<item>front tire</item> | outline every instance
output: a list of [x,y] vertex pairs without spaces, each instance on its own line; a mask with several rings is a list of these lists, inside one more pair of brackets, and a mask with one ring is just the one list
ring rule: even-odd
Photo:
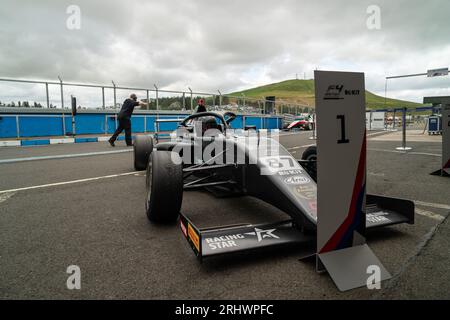
[[183,176],[181,159],[177,153],[166,151],[155,151],[150,155],[150,159],[147,168],[147,175],[146,179],[147,191],[146,203],[145,204],[147,217],[151,222],[160,223],[172,223],[176,221],[179,215],[182,202],[183,192]]

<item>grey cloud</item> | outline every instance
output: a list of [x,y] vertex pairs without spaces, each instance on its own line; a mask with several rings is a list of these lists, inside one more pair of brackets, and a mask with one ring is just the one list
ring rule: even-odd
[[[188,85],[200,91],[230,91],[294,77],[296,72],[303,78],[303,71],[311,79],[314,68],[327,69],[365,71],[368,89],[382,94],[386,75],[421,72],[430,68],[450,65],[450,44],[448,39],[450,3],[446,0],[424,1],[397,0],[311,1],[286,0],[210,1],[147,1],[143,0],[111,1],[66,0],[62,1],[18,1],[4,0],[0,9],[0,64],[1,76],[54,79],[59,75],[70,81],[109,83],[113,79],[119,84],[151,87],[155,83],[164,88],[186,90]],[[407,82],[392,83],[392,94],[410,99],[421,100],[418,89],[426,89],[428,94],[448,89],[447,80],[429,81],[412,79]],[[72,4],[81,6],[82,30],[72,31],[66,28],[66,7]],[[367,7],[373,4],[381,6],[382,30],[366,29]]]

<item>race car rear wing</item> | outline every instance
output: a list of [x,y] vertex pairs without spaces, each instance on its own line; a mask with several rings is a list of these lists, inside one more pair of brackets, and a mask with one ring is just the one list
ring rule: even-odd
[[[243,224],[204,228],[199,228],[194,225],[192,221],[182,214],[180,214],[180,227],[183,234],[199,259],[212,256],[279,246],[284,246],[307,245],[314,246],[316,236],[310,233],[308,234],[303,233],[294,224],[292,220],[288,220],[274,223],[253,225],[254,224]],[[366,229],[373,229],[403,223],[414,224],[414,204],[412,201],[369,194],[366,197]]]
[[180,218],[180,226],[183,234],[191,246],[194,252],[199,259],[218,255],[279,246],[310,244],[315,244],[315,235],[306,235],[300,232],[293,224],[291,220],[276,223],[252,225],[253,224],[246,224],[199,229],[185,216],[181,213]]

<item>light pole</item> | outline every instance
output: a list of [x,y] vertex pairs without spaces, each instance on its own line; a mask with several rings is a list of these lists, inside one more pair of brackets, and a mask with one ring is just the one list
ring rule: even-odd
[[422,76],[433,77],[443,76],[447,76],[449,73],[448,66],[447,68],[431,69],[424,73],[410,74],[404,75],[390,76],[386,77],[385,86],[385,106],[386,108],[387,96],[388,80],[392,79],[405,78]]
[[217,90],[217,91],[219,94],[219,105],[221,109],[222,106],[222,94],[220,90]]
[[159,99],[158,88],[155,83],[154,86],[154,87],[156,91],[156,113],[157,111],[156,119],[159,120]]
[[47,108],[50,108],[49,97],[49,89],[47,81],[45,84],[46,90],[46,98]]
[[58,76],[58,78],[60,82],[60,86],[61,100],[61,108],[64,109],[64,104],[63,89],[63,82],[60,76]]
[[117,119],[117,111],[116,94],[116,85],[114,81],[112,79],[111,81],[113,85],[113,95],[114,109],[112,110],[115,110],[115,130],[116,130],[118,126],[117,123],[118,122]]
[[105,89],[104,87],[100,88],[102,89],[102,108],[104,111],[105,107]]
[[111,81],[113,85],[113,93],[114,109],[116,109],[117,108],[116,103],[117,105],[116,98],[116,85],[114,81],[113,80]]
[[191,102],[190,100],[191,109],[191,113],[193,113],[193,92],[191,88],[189,86],[188,88],[190,92],[190,98]]

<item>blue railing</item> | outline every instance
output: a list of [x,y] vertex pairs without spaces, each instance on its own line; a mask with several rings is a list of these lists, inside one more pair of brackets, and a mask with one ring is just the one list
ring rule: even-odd
[[[60,111],[50,112],[29,111],[25,112],[9,112],[6,107],[0,111],[0,138],[21,138],[55,136],[64,136],[73,134],[72,123],[72,117],[70,113]],[[117,113],[105,111],[87,112],[82,111],[74,117],[75,127],[75,133],[78,135],[95,134],[112,134],[117,127]],[[155,119],[167,119],[182,118],[190,114],[185,112],[172,112],[168,114],[141,111],[132,116],[132,130],[136,133],[150,133],[155,132]],[[253,115],[239,114],[232,124],[235,129],[242,128],[246,125],[255,125],[257,129],[282,129],[282,117],[271,115]],[[177,124],[172,122],[162,123],[159,124],[159,131],[171,131],[176,129]]]

